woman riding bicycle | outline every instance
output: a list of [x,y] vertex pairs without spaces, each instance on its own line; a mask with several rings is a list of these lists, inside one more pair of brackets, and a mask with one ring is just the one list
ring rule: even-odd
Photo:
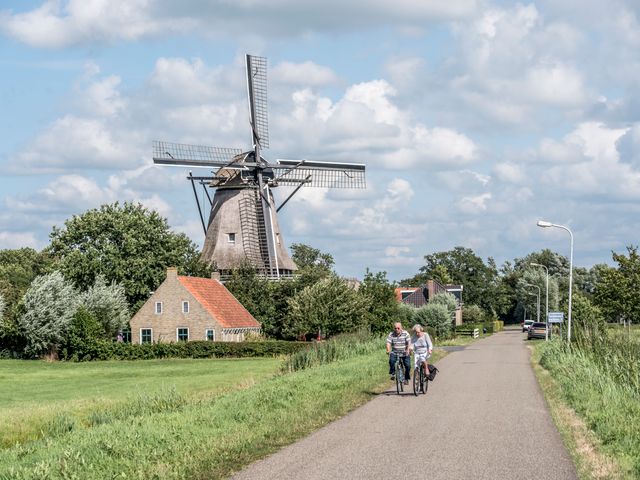
[[429,374],[427,359],[430,357],[433,349],[433,345],[429,334],[425,332],[422,326],[417,324],[412,327],[413,336],[411,337],[410,350],[414,352],[414,356],[415,370],[414,375],[418,374],[420,366],[423,365],[425,375]]

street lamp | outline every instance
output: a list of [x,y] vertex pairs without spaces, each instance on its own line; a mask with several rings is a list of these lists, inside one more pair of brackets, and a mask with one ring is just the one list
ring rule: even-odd
[[531,266],[535,266],[544,268],[546,273],[546,301],[545,299],[546,313],[545,319],[546,329],[545,339],[547,342],[548,338],[548,316],[549,312],[548,297],[549,276],[548,267],[544,265],[540,264],[533,262],[535,263],[530,263]]
[[541,290],[539,286],[531,284],[525,284],[525,286],[527,286],[534,287],[538,289],[538,294],[529,292],[528,293],[532,295],[537,295],[537,322],[539,322],[540,318],[540,300]]
[[567,227],[562,225],[554,224],[550,222],[546,221],[538,220],[537,224],[539,227],[546,228],[552,227],[559,228],[566,230],[570,235],[570,261],[569,284],[568,313],[567,339],[569,344],[571,341],[571,324],[572,302],[572,275],[573,267],[572,269],[573,257],[573,234],[571,230]]

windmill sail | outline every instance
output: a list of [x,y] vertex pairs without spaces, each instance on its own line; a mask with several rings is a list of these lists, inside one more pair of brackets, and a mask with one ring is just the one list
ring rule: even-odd
[[250,120],[253,132],[253,144],[258,143],[262,149],[269,148],[269,137],[267,107],[267,59],[262,57],[246,55],[247,77],[249,102]]
[[276,178],[277,183],[282,184],[298,184],[303,181],[305,186],[314,187],[337,188],[366,188],[365,171],[365,164],[313,161],[303,160],[286,160],[280,159],[277,166],[273,168]]
[[230,161],[241,153],[241,149],[235,148],[227,148],[182,144],[159,141],[153,141],[153,157],[154,163],[159,164],[179,166],[212,167],[219,167],[228,165]]

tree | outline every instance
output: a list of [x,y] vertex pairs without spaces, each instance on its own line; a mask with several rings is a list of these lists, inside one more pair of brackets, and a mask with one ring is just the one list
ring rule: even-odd
[[0,292],[0,330],[1,328],[1,327],[4,323],[4,313],[6,305],[5,304],[4,297],[1,291]]
[[302,288],[312,285],[320,280],[328,277],[333,273],[334,259],[330,254],[321,252],[320,250],[304,244],[295,244],[291,244],[292,258],[298,268],[297,275],[298,286]]
[[445,305],[452,319],[454,315],[457,308],[457,301],[454,295],[450,293],[446,292],[444,293],[437,294],[428,302],[434,304],[438,304]]
[[367,269],[363,281],[357,292],[366,300],[368,312],[368,322],[373,333],[382,333],[389,330],[392,324],[397,321],[399,305],[395,297],[395,285],[389,282],[386,276],[386,272],[379,272],[374,274]]
[[594,306],[587,296],[578,291],[572,297],[572,337],[577,344],[585,347],[596,348],[601,345],[607,334],[607,326],[601,311],[597,306]]
[[99,274],[96,278],[94,285],[80,295],[79,301],[89,315],[93,317],[101,327],[104,337],[113,339],[121,329],[126,327],[130,318],[127,301],[124,289],[121,285],[114,283],[107,285],[103,275]]
[[19,317],[19,327],[23,331],[26,341],[25,353],[29,356],[35,357],[43,355],[48,355],[55,357],[60,346],[65,342],[72,319],[77,309],[77,293],[74,288],[63,276],[59,271],[54,272],[38,277],[34,280],[23,298],[24,314]]
[[288,280],[283,280],[280,282],[270,282],[263,277],[259,276],[255,267],[247,261],[242,263],[236,268],[232,270],[230,279],[225,282],[225,286],[236,298],[262,325],[262,331],[265,335],[276,338],[280,336],[280,326],[275,322],[276,310],[275,292],[279,289],[281,283],[292,283]]
[[452,323],[451,315],[446,305],[439,303],[435,303],[429,302],[429,303],[417,309],[415,313],[415,321],[424,326],[430,327],[438,338],[447,338],[451,335]]
[[481,258],[476,255],[471,249],[458,246],[449,251],[436,253],[424,256],[425,265],[420,268],[421,275],[425,276],[427,280],[441,274],[445,270],[454,284],[462,284],[464,288],[464,301],[484,306],[491,295],[486,295],[486,290],[493,285],[497,273],[487,266]]
[[38,276],[51,271],[53,264],[53,259],[44,253],[38,252],[30,248],[0,250],[0,293],[5,299],[4,321],[0,327],[0,344],[12,350],[22,350],[24,346],[17,327],[17,318],[20,314],[20,303],[31,282]]
[[199,261],[199,254],[194,243],[183,233],[178,234],[171,231],[166,220],[154,211],[150,211],[139,204],[125,203],[121,206],[118,202],[93,209],[67,220],[63,228],[55,227],[50,235],[51,241],[47,251],[59,261],[59,268],[66,278],[74,282],[77,287],[83,290],[93,285],[97,276],[102,274],[108,282],[115,282],[123,286],[130,306],[135,311],[164,280],[167,267],[174,266],[183,274],[207,277],[210,273],[210,267]]
[[613,260],[618,264],[617,268],[600,268],[600,277],[597,282],[594,294],[596,305],[600,307],[607,317],[611,319],[636,322],[640,321],[640,257],[637,246],[627,246],[627,255],[612,252]]
[[340,333],[354,331],[366,324],[367,316],[367,308],[366,299],[348,286],[345,281],[334,275],[321,280],[315,284],[305,288],[297,293],[289,301],[289,312],[283,326],[283,334],[290,338],[297,338],[307,333],[318,332],[327,337]]

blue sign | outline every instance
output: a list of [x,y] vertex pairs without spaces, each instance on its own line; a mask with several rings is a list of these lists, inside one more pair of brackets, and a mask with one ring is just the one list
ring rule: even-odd
[[548,317],[548,322],[551,323],[563,323],[564,319],[564,313],[562,312],[549,312]]

